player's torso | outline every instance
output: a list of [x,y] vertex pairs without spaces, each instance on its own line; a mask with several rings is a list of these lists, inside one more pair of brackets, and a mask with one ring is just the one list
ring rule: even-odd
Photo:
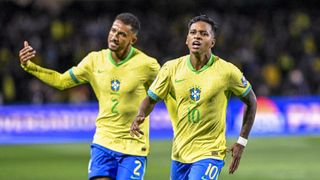
[[[100,110],[99,112],[99,116],[105,118],[109,118],[109,120],[117,121],[118,125],[127,125],[126,118],[131,118],[135,116],[138,109],[139,104],[146,95],[146,89],[144,85],[148,78],[148,68],[145,62],[144,56],[140,56],[139,54],[135,55],[130,59],[124,63],[120,65],[115,64],[110,59],[106,51],[102,51],[101,53],[94,62],[93,67],[93,76],[90,82],[94,90],[99,101]],[[123,121],[118,121],[120,117]]]
[[195,124],[202,124],[201,120],[207,120],[214,121],[213,117],[217,109],[221,109],[221,105],[227,98],[225,92],[228,86],[228,74],[223,70],[218,62],[213,62],[213,64],[206,69],[200,72],[195,72],[191,70],[187,63],[186,57],[176,68],[171,79],[172,83],[172,90],[175,96],[178,108],[178,118],[181,122],[184,118],[188,123]]
[[[173,151],[174,151],[173,155],[174,159],[181,160],[178,158],[183,157],[191,161],[201,156],[202,153],[209,153],[220,149],[223,150],[225,122],[225,113],[228,97],[227,93],[228,83],[228,74],[220,63],[217,56],[213,63],[201,72],[194,72],[188,65],[188,61],[187,57],[185,57],[175,68],[171,79],[172,87],[171,93],[175,95],[177,106],[177,119],[172,120],[175,131],[175,137]],[[214,142],[218,137],[219,141]]]
[[99,102],[99,113],[96,122],[96,131],[93,142],[113,150],[127,154],[140,155],[144,156],[149,153],[148,132],[149,123],[147,119],[142,128],[146,135],[139,139],[135,139],[130,136],[129,131],[131,125],[138,111],[139,105],[146,96],[146,91],[145,84],[148,79],[150,69],[147,62],[148,60],[146,56],[138,53],[134,55],[127,61],[119,65],[114,63],[108,55],[108,50],[103,50],[95,58],[92,62],[93,71],[90,83],[94,90]]

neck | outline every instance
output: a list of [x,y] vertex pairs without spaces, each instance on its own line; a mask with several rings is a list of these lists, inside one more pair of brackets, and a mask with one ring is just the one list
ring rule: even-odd
[[211,55],[211,50],[210,52],[203,54],[196,54],[190,53],[190,57],[191,63],[195,70],[200,70],[203,66],[207,64],[210,59]]
[[128,47],[121,51],[115,52],[116,51],[111,51],[111,55],[115,62],[118,63],[119,63],[123,60],[129,55],[131,48],[131,46],[128,46]]

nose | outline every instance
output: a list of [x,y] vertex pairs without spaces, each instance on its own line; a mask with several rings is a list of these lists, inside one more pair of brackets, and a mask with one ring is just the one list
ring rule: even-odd
[[201,37],[199,32],[197,32],[196,34],[195,32],[194,38],[196,39],[200,39]]
[[110,39],[113,40],[118,40],[118,32],[115,31],[111,31],[109,35]]
[[117,33],[112,33],[111,35],[111,39],[117,39]]

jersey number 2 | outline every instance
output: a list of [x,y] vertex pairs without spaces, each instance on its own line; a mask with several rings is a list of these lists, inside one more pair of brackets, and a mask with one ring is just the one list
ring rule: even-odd
[[112,105],[113,103],[111,110],[112,113],[117,114],[118,114],[118,110],[116,108],[119,103],[117,99],[111,99],[112,101]]
[[135,168],[133,173],[135,174],[133,175],[140,176],[140,173],[138,171],[142,165],[142,163],[140,161],[136,160],[135,159],[135,164],[137,164],[137,167]]

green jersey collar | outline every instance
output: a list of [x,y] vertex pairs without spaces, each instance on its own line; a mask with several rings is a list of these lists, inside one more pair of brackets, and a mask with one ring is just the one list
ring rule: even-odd
[[203,71],[210,67],[213,63],[215,58],[215,57],[212,53],[209,60],[207,63],[207,64],[204,65],[201,69],[197,70],[193,67],[191,62],[190,55],[187,56],[187,64],[189,69],[194,72],[198,74]]
[[112,54],[110,49],[108,53],[109,59],[113,65],[114,64],[115,66],[119,66],[123,64],[129,60],[130,60],[131,56],[132,57],[134,50],[134,49],[135,48],[131,47],[129,54],[122,60],[118,63],[115,63],[117,62],[113,59],[111,54]]

